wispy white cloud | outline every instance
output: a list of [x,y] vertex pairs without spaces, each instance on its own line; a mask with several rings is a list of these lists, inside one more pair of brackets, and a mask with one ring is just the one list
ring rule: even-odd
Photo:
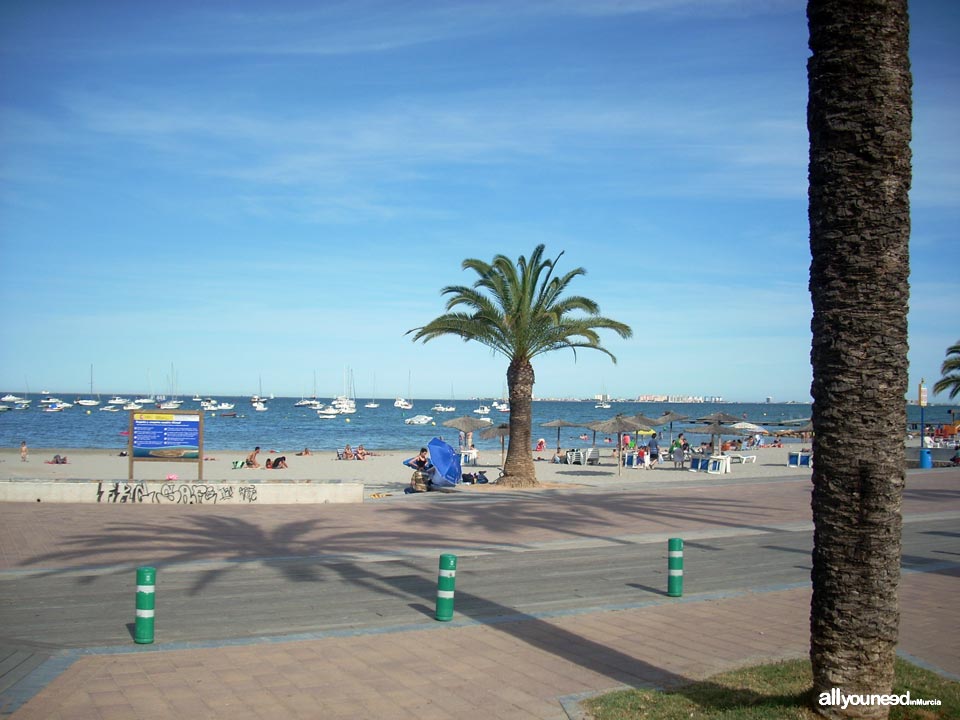
[[[68,55],[107,56],[141,55],[330,56],[381,53],[500,32],[551,21],[599,19],[640,16],[686,19],[746,18],[799,12],[804,4],[799,0],[560,0],[491,0],[484,2],[393,2],[389,0],[353,0],[317,3],[251,4],[216,10],[202,4],[159,5],[155,11],[132,13],[119,22],[123,28],[109,45],[89,41],[82,32],[63,36],[57,50]],[[100,21],[99,14],[76,18],[77,23]]]
[[[253,109],[179,103],[163,97],[71,95],[68,120],[91,137],[142,145],[157,152],[159,162],[182,165],[182,170],[260,186],[350,187],[355,184],[414,182],[441,174],[449,166],[508,166],[554,162],[572,166],[604,164],[609,149],[619,149],[618,163],[635,164],[638,172],[653,158],[668,158],[680,167],[699,166],[699,176],[657,180],[656,194],[712,195],[743,190],[778,195],[799,193],[805,166],[805,131],[799,123],[775,117],[753,117],[737,108],[703,110],[667,100],[597,97],[590,100],[540,97],[535,103],[523,96],[495,90],[440,97],[409,97],[323,116],[276,117]],[[635,184],[630,192],[643,192],[643,186]],[[621,153],[632,147],[632,157]],[[371,198],[370,208],[380,204]]]

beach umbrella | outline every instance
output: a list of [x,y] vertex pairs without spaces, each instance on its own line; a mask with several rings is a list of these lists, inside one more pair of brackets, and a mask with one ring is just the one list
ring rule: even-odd
[[636,434],[641,434],[648,433],[655,434],[655,430],[652,429],[658,424],[657,419],[651,418],[640,413],[628,417],[646,427],[646,429],[641,428],[636,431]]
[[798,427],[792,427],[781,430],[777,430],[774,434],[778,436],[793,435],[804,435],[813,433],[813,426],[811,422],[810,422]]
[[721,437],[724,435],[739,435],[743,433],[730,425],[725,425],[718,422],[713,422],[706,425],[689,427],[689,431],[699,434],[710,435],[711,439],[711,444],[714,448],[714,452],[718,453],[717,445],[714,441],[714,437]]
[[736,423],[742,421],[741,417],[734,416],[728,413],[720,412],[716,412],[709,415],[702,417],[696,419],[696,422],[713,423]]
[[656,419],[655,425],[664,425],[669,424],[670,442],[672,445],[673,439],[673,423],[676,422],[688,420],[690,416],[667,410],[661,416]]
[[756,424],[745,421],[741,421],[732,424],[730,427],[738,430],[746,434],[754,434],[758,433],[767,435],[770,434],[768,430]]
[[587,424],[584,426],[595,431],[593,432],[617,433],[618,463],[618,477],[621,473],[621,464],[619,460],[619,454],[622,444],[621,439],[623,432],[654,432],[651,428],[631,417],[619,414],[607,420],[598,421]]
[[462,471],[460,461],[460,455],[448,444],[439,438],[433,438],[427,445],[430,457],[430,461],[433,465],[435,470],[432,480],[434,485],[445,486],[451,486],[459,484],[462,478]]
[[639,414],[633,415],[629,417],[642,424],[651,428],[661,424],[665,424],[658,418],[651,418],[640,413]]
[[557,450],[559,454],[561,448],[560,441],[560,429],[563,427],[582,427],[582,424],[570,422],[562,419],[557,419],[541,424],[542,427],[557,427]]
[[657,424],[663,424],[672,423],[676,421],[683,421],[689,419],[689,416],[678,413],[677,412],[667,410],[662,415],[657,418]]
[[481,432],[480,437],[483,439],[487,439],[499,437],[501,442],[501,467],[505,461],[505,439],[509,434],[509,424],[505,423],[500,424],[492,427],[489,427]]
[[443,421],[441,425],[454,428],[465,433],[470,433],[480,429],[490,427],[491,421],[469,416],[461,416],[449,420]]

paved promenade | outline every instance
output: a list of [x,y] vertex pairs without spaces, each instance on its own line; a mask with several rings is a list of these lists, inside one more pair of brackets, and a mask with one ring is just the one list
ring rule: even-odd
[[[626,601],[509,613],[456,612],[452,623],[437,623],[428,617],[434,598],[427,595],[411,606],[409,622],[323,627],[291,637],[255,635],[218,641],[164,642],[164,628],[177,621],[158,608],[157,643],[146,647],[131,643],[62,648],[55,642],[26,642],[9,623],[14,609],[0,603],[0,670],[15,681],[0,692],[0,711],[16,719],[371,718],[398,719],[482,718],[562,720],[579,717],[578,698],[622,686],[669,685],[759,661],[806,656],[808,644],[809,587],[806,581],[785,581],[703,591],[689,568],[684,598],[666,598],[662,569],[632,581]],[[192,563],[249,563],[325,553],[317,562],[376,562],[385,548],[426,558],[446,551],[464,555],[517,553],[532,557],[566,548],[656,546],[665,558],[665,537],[736,538],[743,543],[785,532],[808,536],[809,480],[794,476],[778,479],[645,483],[597,492],[595,488],[464,497],[445,495],[397,498],[360,505],[239,507],[0,505],[0,579],[16,584],[19,577],[62,573],[65,582],[92,583],[97,573],[126,571],[148,560],[162,570]],[[943,529],[960,517],[960,472],[951,469],[909,473],[903,514],[913,536],[935,536],[944,546],[904,562],[900,653],[948,675],[960,678],[960,647],[956,642],[960,561],[957,534]],[[202,544],[189,531],[200,522],[215,523]],[[789,561],[803,572],[810,559],[794,549]],[[269,615],[270,598],[249,598],[249,603]],[[456,582],[458,595],[472,593],[467,574]],[[140,523],[151,526],[149,538],[130,532]],[[570,594],[579,592],[575,575],[567,580]],[[212,606],[212,615],[230,609]]]

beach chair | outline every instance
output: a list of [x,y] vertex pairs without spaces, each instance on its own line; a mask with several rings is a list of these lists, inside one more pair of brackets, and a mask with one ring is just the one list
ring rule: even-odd
[[600,465],[600,450],[594,446],[583,451],[583,464]]

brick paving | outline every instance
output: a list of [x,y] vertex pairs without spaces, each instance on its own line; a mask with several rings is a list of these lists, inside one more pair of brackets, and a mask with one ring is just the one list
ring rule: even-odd
[[[494,624],[452,623],[414,629],[400,628],[304,640],[137,653],[82,655],[11,715],[14,720],[154,720],[271,720],[275,718],[381,718],[385,720],[424,720],[456,718],[564,720],[569,717],[560,699],[626,686],[667,685],[764,660],[806,656],[808,648],[809,588],[795,587],[658,600],[635,608],[577,612],[546,618],[528,617]],[[960,573],[955,567],[938,572],[904,573],[901,588],[901,652],[941,671],[960,677],[960,647],[955,638],[960,612],[955,601]],[[726,499],[750,504],[741,515],[751,527],[798,517],[797,497],[806,502],[800,483],[752,485],[748,492],[726,487]],[[911,475],[916,492],[907,497],[906,512],[947,511],[959,507],[954,474],[924,482]],[[6,562],[43,557],[62,529],[37,526],[33,533],[22,524],[13,530],[28,547],[5,551]],[[542,525],[512,534],[502,526],[492,532],[503,542],[529,542],[555,533]],[[653,532],[661,522],[655,515],[639,525],[635,519],[605,528],[605,534]],[[691,527],[710,523],[706,508],[690,520]],[[364,509],[351,515],[352,530],[360,517],[378,518]],[[723,508],[717,513],[716,526],[732,524]],[[689,490],[676,501],[682,505],[701,492]],[[74,531],[84,531],[84,520],[72,520]]]

